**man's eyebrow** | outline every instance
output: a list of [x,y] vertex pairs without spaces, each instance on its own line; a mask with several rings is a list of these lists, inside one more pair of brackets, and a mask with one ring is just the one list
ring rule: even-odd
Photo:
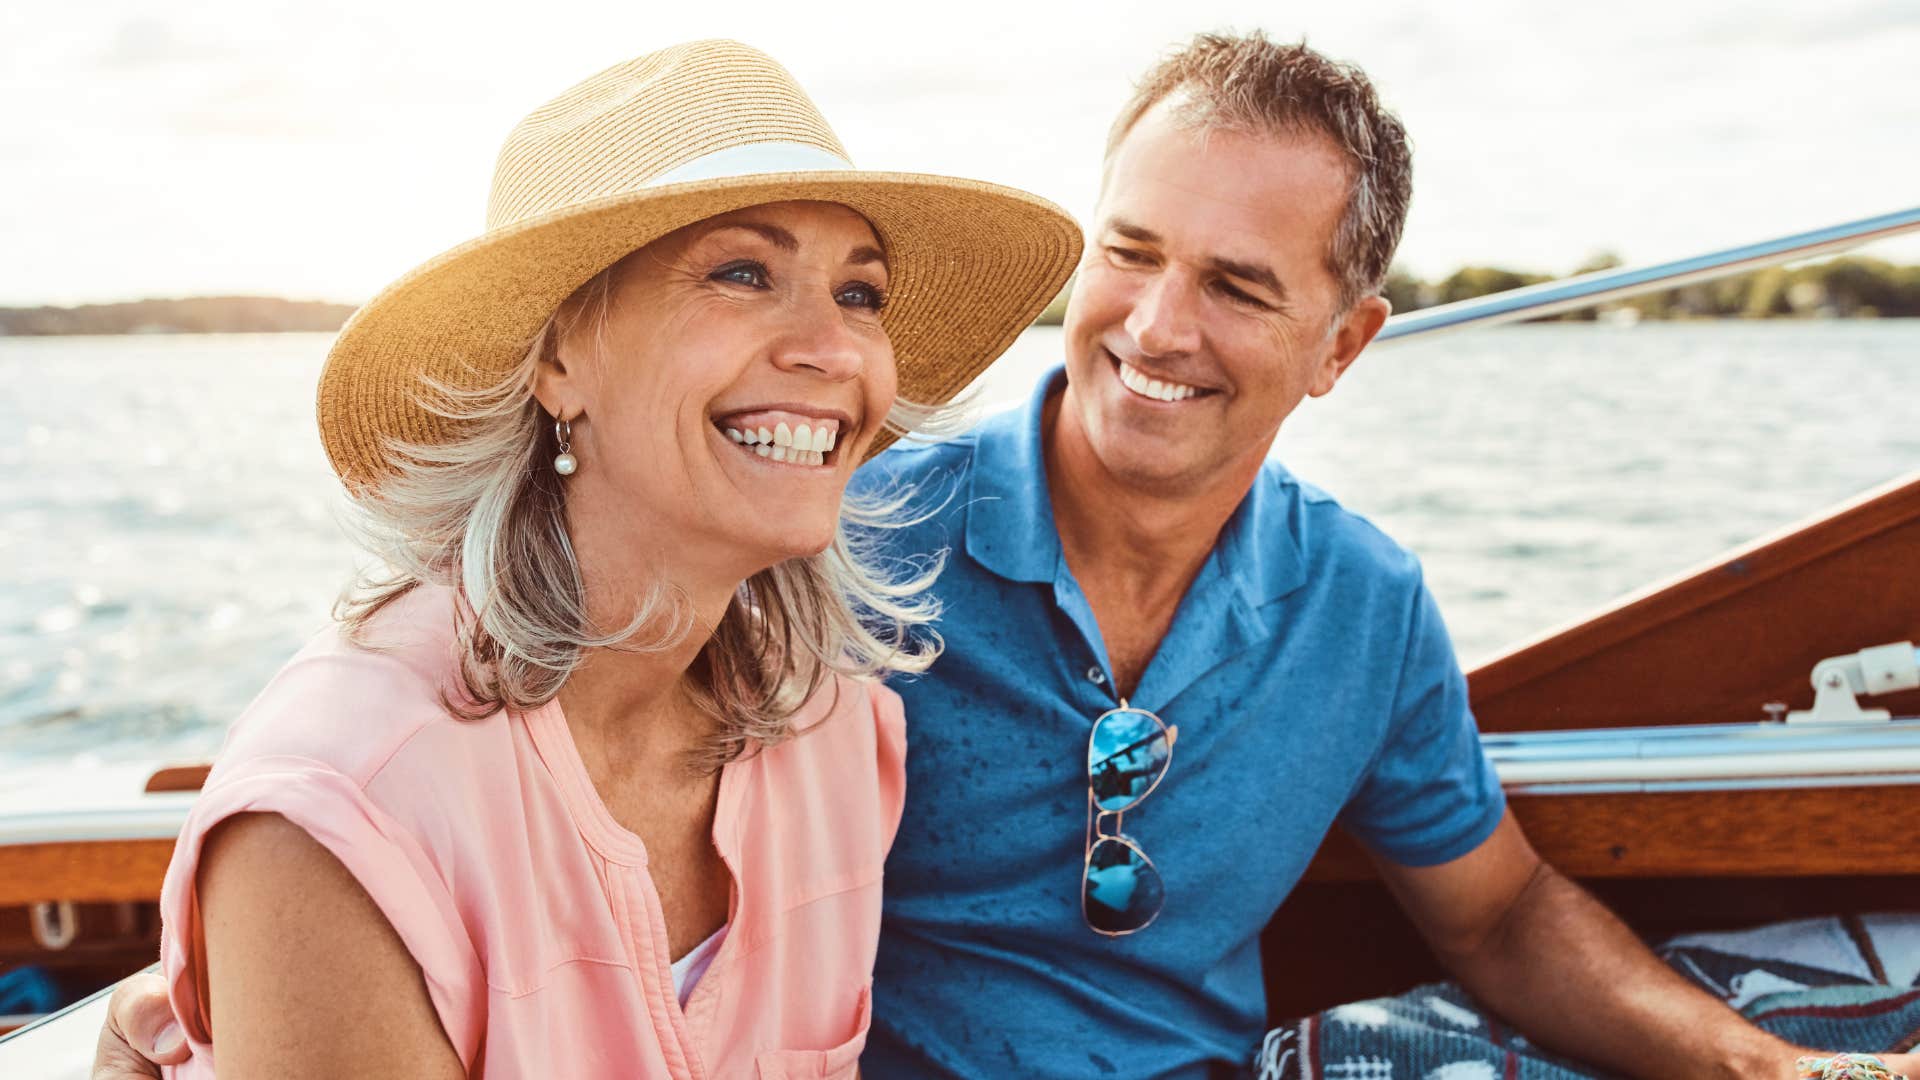
[[1223,258],[1216,256],[1210,260],[1211,266],[1222,273],[1261,285],[1269,290],[1277,297],[1283,300],[1287,297],[1287,290],[1272,270],[1264,265]]
[[732,229],[744,230],[756,234],[780,250],[790,254],[798,252],[800,246],[796,237],[789,231],[778,226],[764,223],[745,221],[725,222],[715,228],[714,232]]
[[1122,218],[1113,218],[1107,224],[1107,229],[1127,239],[1142,243],[1157,244],[1161,242],[1161,237],[1145,227]]
[[[1275,273],[1266,265],[1215,256],[1208,261],[1212,269],[1263,286],[1281,300],[1287,299],[1287,291]],[[1160,244],[1163,240],[1158,234],[1143,226],[1122,218],[1113,218],[1107,222],[1106,229],[1124,238],[1147,244]]]

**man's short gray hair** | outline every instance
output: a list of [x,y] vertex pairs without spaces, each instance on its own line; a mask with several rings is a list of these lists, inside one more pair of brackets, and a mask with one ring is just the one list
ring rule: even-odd
[[1346,208],[1334,234],[1327,265],[1340,285],[1340,308],[1381,291],[1403,229],[1411,196],[1411,146],[1401,121],[1381,104],[1372,84],[1358,67],[1333,61],[1302,43],[1279,45],[1257,31],[1245,35],[1203,33],[1147,71],[1111,129],[1106,151],[1109,161],[1131,127],[1154,105],[1178,91],[1183,95],[1178,118],[1202,128],[1324,134],[1352,163],[1352,181]]

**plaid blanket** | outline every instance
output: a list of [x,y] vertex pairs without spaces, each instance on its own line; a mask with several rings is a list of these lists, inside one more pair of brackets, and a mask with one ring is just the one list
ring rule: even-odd
[[[1737,933],[1690,935],[1670,940],[1656,950],[1668,963],[1764,1029],[1800,1044],[1824,1048],[1908,1052],[1920,1044],[1920,915],[1885,915],[1806,920]],[[1612,1075],[1536,1048],[1450,983],[1436,983],[1394,997],[1346,1004],[1271,1031],[1254,1065],[1261,1076],[1291,1080],[1581,1080]]]

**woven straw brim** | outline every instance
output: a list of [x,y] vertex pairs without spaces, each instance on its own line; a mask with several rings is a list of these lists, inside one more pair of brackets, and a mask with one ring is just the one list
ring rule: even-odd
[[[564,299],[587,280],[629,253],[681,227],[731,210],[777,201],[814,200],[843,204],[866,216],[881,237],[889,262],[888,303],[881,317],[896,353],[902,399],[944,405],[1004,351],[1061,288],[1081,253],[1080,229],[1063,210],[1029,193],[978,181],[905,173],[823,171],[763,174],[669,185],[586,203],[491,232],[413,270],[359,310],[338,335],[321,375],[318,394],[319,429],[331,465],[351,490],[375,484],[391,472],[392,444],[439,444],[458,436],[457,424],[418,405],[430,380],[467,390],[491,384],[523,360],[532,337]],[[891,438],[883,432],[870,451],[876,454]]]

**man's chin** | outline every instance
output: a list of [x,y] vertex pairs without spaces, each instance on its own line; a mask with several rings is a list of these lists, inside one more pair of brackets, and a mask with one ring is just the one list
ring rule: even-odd
[[1193,493],[1205,482],[1210,470],[1195,457],[1171,452],[1157,452],[1136,443],[1128,446],[1098,448],[1096,452],[1104,469],[1118,484],[1147,494],[1166,495]]

